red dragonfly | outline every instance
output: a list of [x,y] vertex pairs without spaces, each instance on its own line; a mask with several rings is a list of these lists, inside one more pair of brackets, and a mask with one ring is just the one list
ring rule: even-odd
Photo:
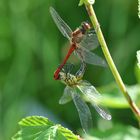
[[79,59],[86,63],[96,65],[105,67],[106,66],[106,62],[102,58],[91,52],[91,50],[95,49],[99,44],[98,41],[97,37],[94,30],[91,30],[91,27],[88,22],[82,22],[80,27],[79,27],[73,32],[70,27],[66,24],[58,14],[53,7],[50,7],[50,12],[53,19],[58,28],[65,38],[66,37],[70,42],[70,47],[68,52],[64,60],[61,64],[57,69],[54,74],[54,79],[57,80],[58,80],[59,76],[59,74],[61,70],[65,64],[72,53],[75,52]]

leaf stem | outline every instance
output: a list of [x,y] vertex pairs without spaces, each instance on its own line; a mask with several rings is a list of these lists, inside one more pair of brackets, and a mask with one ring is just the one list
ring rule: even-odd
[[103,52],[108,64],[115,79],[120,89],[125,97],[127,101],[130,106],[131,109],[135,115],[138,121],[140,122],[140,111],[138,107],[136,105],[132,100],[127,91],[125,86],[117,69],[114,63],[109,51],[106,43],[102,32],[98,21],[96,15],[92,6],[92,5],[87,2],[83,3],[85,4],[86,9],[88,13],[92,23],[96,31],[97,36],[101,46]]

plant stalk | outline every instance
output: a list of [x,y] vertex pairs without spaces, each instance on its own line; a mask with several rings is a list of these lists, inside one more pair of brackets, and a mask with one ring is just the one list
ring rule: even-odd
[[87,3],[84,3],[87,11],[89,15],[89,16],[94,28],[95,28],[96,33],[100,44],[105,57],[108,64],[115,79],[120,89],[125,97],[127,101],[130,106],[131,110],[132,110],[136,117],[140,124],[140,111],[138,107],[136,105],[132,100],[127,91],[125,86],[117,69],[114,63],[109,51],[106,43],[102,32],[98,21],[95,13],[93,8],[91,4]]

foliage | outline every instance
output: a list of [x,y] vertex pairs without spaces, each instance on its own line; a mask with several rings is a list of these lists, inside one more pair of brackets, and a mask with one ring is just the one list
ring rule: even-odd
[[[109,129],[105,131],[100,131],[99,133],[99,131],[95,129],[96,130],[92,130],[95,132],[93,132],[95,140],[114,140],[112,139],[117,140],[139,140],[140,136],[139,130],[131,126],[127,126],[116,124],[118,125],[116,125],[111,129]],[[93,137],[89,136],[85,136],[85,139],[88,140],[93,140]]]
[[138,0],[138,15],[140,19],[140,0]]
[[78,5],[81,6],[85,3],[87,3],[94,4],[95,2],[95,0],[80,0]]
[[140,50],[136,52],[138,53],[137,54],[138,66],[140,69]]
[[[103,102],[103,104],[111,108],[129,108],[129,105],[128,104],[121,93],[121,92],[117,86],[116,83],[112,83],[108,85],[103,87],[100,87],[100,92],[103,93],[104,98],[102,102]],[[137,85],[133,85],[129,86],[126,85],[128,92],[130,96],[133,100],[135,102],[138,104],[140,104],[140,86],[138,83]]]
[[[17,122],[26,116],[37,115],[46,116],[53,121],[63,125],[77,132],[81,135],[80,131],[81,127],[78,115],[74,105],[71,103],[64,105],[59,105],[58,102],[63,93],[64,87],[61,83],[53,80],[53,74],[57,66],[59,65],[67,51],[67,43],[65,39],[58,30],[51,18],[49,12],[49,7],[53,6],[72,29],[76,29],[82,21],[89,20],[84,7],[77,7],[78,1],[74,0],[67,1],[61,0],[0,0],[0,78],[0,140],[9,140],[11,136],[13,136],[17,130]],[[136,15],[137,11],[137,5],[136,1],[120,0],[107,0],[105,5],[102,1],[96,0],[96,3],[94,7],[97,14],[100,25],[102,29],[110,51],[114,61],[124,81],[131,88],[132,86],[132,97],[134,94],[134,99],[137,101],[138,106],[140,101],[137,95],[139,95],[136,89],[140,83],[140,73],[136,66],[136,52],[140,47],[139,35],[140,33],[140,26],[139,21]],[[138,126],[132,113],[124,101],[123,97],[121,97],[118,89],[116,89],[116,85],[111,83],[115,81],[109,69],[105,69],[88,65],[86,73],[84,77],[86,79],[101,91],[106,100],[109,100],[109,104],[105,101],[112,115],[112,127],[114,128],[117,124],[121,124],[126,127],[124,129],[129,125],[133,126],[137,128]],[[98,133],[101,133],[101,128],[98,123],[100,121],[100,117],[92,109],[94,128],[98,128]],[[96,51],[96,53],[103,57],[100,47]],[[73,63],[78,64],[77,60],[72,56]],[[111,122],[107,122],[105,126],[108,127]],[[116,97],[121,104],[117,104]],[[116,135],[110,131],[109,131],[110,135]],[[122,102],[119,100],[121,98]]]
[[37,116],[32,116],[22,119],[19,123],[20,127],[20,131],[11,139],[16,140],[29,140],[33,139],[40,140],[77,140],[79,139],[78,136],[74,135],[71,131],[65,128],[60,125],[58,125],[54,124],[46,118],[45,117]]
[[[41,116],[31,116],[23,119],[19,122],[20,129],[12,138],[12,140],[29,140],[33,139],[40,140],[78,140],[80,139],[79,136],[74,135],[71,131],[66,128],[62,127],[61,125],[55,124],[46,118]],[[100,132],[96,129],[93,130],[89,133],[92,135],[87,135],[85,134],[83,135],[84,139],[92,140],[93,138],[94,137],[95,140],[101,140],[99,139],[110,140],[115,139],[119,140],[123,139],[124,140],[132,139],[134,140],[138,140],[140,136],[139,130],[131,126],[118,125],[118,124],[113,127],[114,128],[109,128],[106,130],[101,130]],[[104,129],[107,129],[105,128],[107,127],[103,126]],[[104,124],[103,122],[102,124]],[[93,135],[93,137],[91,136]]]

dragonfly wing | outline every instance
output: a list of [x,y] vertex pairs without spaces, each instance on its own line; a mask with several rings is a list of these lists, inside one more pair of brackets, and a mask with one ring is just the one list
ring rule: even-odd
[[101,105],[103,103],[101,103],[103,98],[100,93],[96,90],[96,88],[87,81],[83,80],[85,81],[81,81],[80,85],[79,83],[80,86],[77,86],[82,93],[83,93],[86,98],[92,105],[100,115],[102,117],[107,120],[110,120],[111,118],[111,116],[106,108]]
[[86,49],[82,47],[79,47],[76,51],[77,54],[80,60],[81,59],[85,61],[85,62],[89,64],[96,65],[104,67],[107,67],[106,61],[100,57]]
[[66,73],[71,73],[72,69],[74,68],[74,64],[70,63],[66,63],[63,67],[62,70]]
[[62,19],[58,14],[53,7],[50,7],[50,12],[53,19],[58,28],[63,35],[65,37],[69,39],[70,40],[72,34],[72,30],[70,28]]
[[100,105],[94,104],[92,104],[92,105],[100,115],[101,117],[107,120],[111,120],[112,117],[109,112],[106,108]]
[[98,47],[99,45],[98,39],[96,34],[95,31],[88,31],[84,36],[81,42],[80,41],[80,46],[81,46],[89,50],[92,50]]
[[64,92],[62,96],[59,101],[59,104],[65,104],[71,101],[72,99],[71,94],[73,89],[71,87],[67,86],[66,87],[64,90]]
[[88,132],[89,129],[92,128],[92,120],[91,113],[88,106],[87,105],[81,98],[79,94],[79,93],[76,92],[76,90],[72,93],[72,97],[75,105],[78,112],[81,124],[84,131],[84,132]]
[[82,93],[84,94],[88,101],[93,102],[99,104],[101,100],[102,96],[101,95],[95,88],[92,84],[91,86],[91,83],[87,82],[89,81],[83,80],[78,84],[80,85],[77,85],[77,86]]

